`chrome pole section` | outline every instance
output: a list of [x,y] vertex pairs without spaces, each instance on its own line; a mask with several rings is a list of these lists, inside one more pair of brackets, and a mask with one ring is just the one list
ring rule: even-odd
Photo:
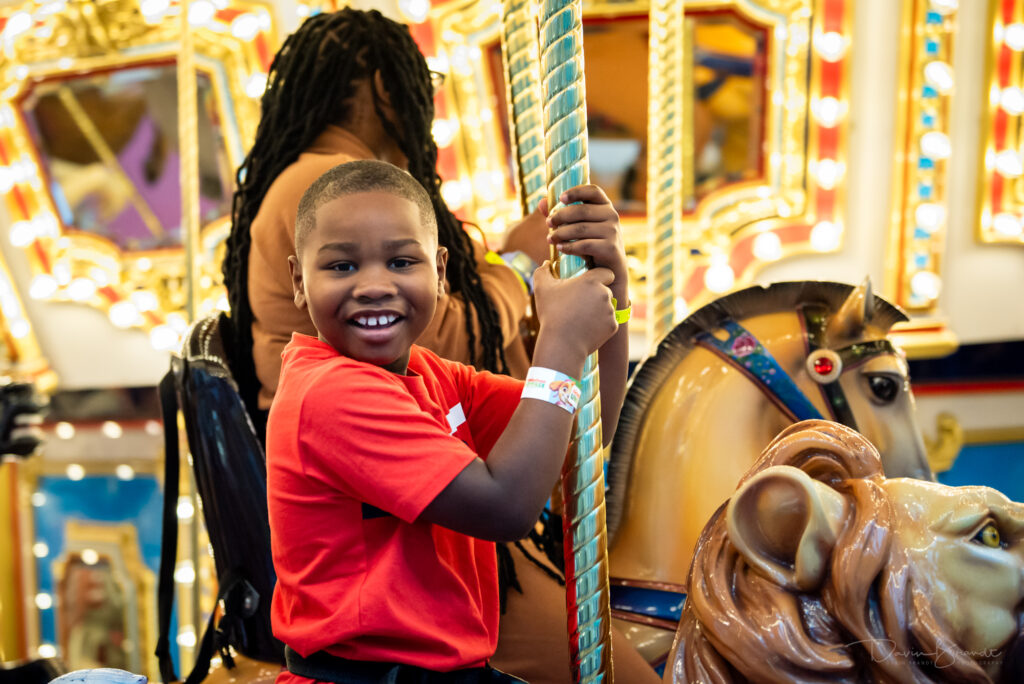
[[[566,591],[572,679],[575,683],[612,682],[605,498],[597,353],[586,360],[581,381],[582,396],[562,477],[564,551],[566,570]],[[566,190],[589,182],[581,0],[543,0],[541,14],[541,70],[543,75],[544,123],[549,207],[559,209],[558,197]],[[559,278],[572,278],[587,270],[587,262],[578,256],[561,255],[557,265]]]

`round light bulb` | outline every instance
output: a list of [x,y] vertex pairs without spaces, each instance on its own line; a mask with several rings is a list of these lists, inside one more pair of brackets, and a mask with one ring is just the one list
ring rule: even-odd
[[133,326],[141,322],[141,316],[135,305],[130,300],[123,300],[115,303],[110,307],[108,314],[110,320],[116,327],[125,329]]
[[956,11],[959,5],[959,0],[930,0],[931,8],[940,14],[946,16]]
[[1024,51],[1024,24],[1018,22],[1009,24],[1005,28],[1003,38],[1004,43],[1012,50],[1017,52]]
[[833,96],[827,96],[814,101],[812,105],[812,112],[817,120],[821,125],[829,128],[835,126],[844,114],[845,105]]
[[934,233],[944,224],[946,215],[945,208],[941,205],[934,203],[926,202],[918,205],[915,210],[915,217],[916,225],[930,234]]
[[925,65],[924,70],[924,78],[926,83],[931,86],[941,94],[948,94],[953,91],[954,80],[952,67],[947,63],[939,61],[932,61]]
[[85,470],[83,466],[79,464],[70,464],[66,467],[65,471],[68,478],[73,481],[79,481],[83,479],[85,475]]
[[823,252],[835,251],[840,245],[841,230],[839,226],[830,221],[821,221],[814,226],[811,231],[810,238],[811,245],[816,251]]
[[61,421],[55,425],[55,433],[58,438],[66,440],[72,439],[75,436],[76,432],[74,425],[69,422]]
[[1008,237],[1019,237],[1024,231],[1024,227],[1020,218],[1014,214],[1003,212],[995,215],[992,220],[992,226],[995,231],[1001,235]]
[[400,14],[413,23],[422,23],[427,19],[431,6],[430,0],[398,0],[398,7]]
[[910,283],[910,287],[913,294],[925,300],[934,300],[938,298],[941,288],[941,280],[937,274],[929,271],[919,271],[912,276]]
[[999,93],[999,106],[1008,114],[1015,116],[1021,115],[1024,111],[1024,92],[1018,87],[1012,86],[1002,89]]
[[1019,153],[1014,150],[1004,150],[996,154],[995,164],[996,170],[1003,176],[1009,178],[1016,178],[1024,175],[1024,164]]
[[68,295],[73,301],[83,302],[87,301],[95,295],[97,288],[95,282],[88,278],[76,278],[71,281],[67,288]]
[[832,159],[821,159],[817,161],[815,168],[815,174],[819,187],[828,190],[833,189],[838,183],[844,171],[843,165]]
[[154,349],[158,351],[172,351],[178,347],[180,340],[179,334],[169,325],[160,325],[154,327],[150,332],[150,342]]
[[777,233],[769,231],[761,233],[754,238],[752,249],[754,256],[763,261],[775,261],[782,257],[782,243]]
[[127,464],[119,464],[115,469],[115,474],[118,479],[124,481],[134,480],[135,474],[134,468]]
[[52,275],[46,274],[40,274],[32,280],[29,290],[29,295],[32,299],[41,300],[50,298],[56,293],[59,287],[57,281]]
[[12,245],[16,247],[26,247],[34,242],[36,238],[36,234],[33,226],[30,221],[16,221],[10,228],[9,233],[9,239]]
[[836,32],[831,31],[815,35],[813,42],[815,51],[826,61],[831,62],[835,62],[842,58],[847,46],[847,41],[842,35]]
[[938,131],[931,131],[921,136],[920,141],[921,149],[924,155],[932,159],[939,160],[943,160],[949,158],[951,151],[951,145],[947,135]]
[[704,275],[704,283],[708,290],[715,293],[724,293],[731,289],[735,280],[735,275],[733,270],[728,263],[714,263],[707,268]]

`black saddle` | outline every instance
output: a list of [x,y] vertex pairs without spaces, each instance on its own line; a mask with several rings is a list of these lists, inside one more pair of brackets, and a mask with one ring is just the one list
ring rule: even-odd
[[173,577],[177,545],[177,515],[179,464],[177,409],[183,415],[193,471],[214,556],[224,613],[215,627],[213,614],[202,638],[193,671],[186,680],[186,684],[202,681],[208,672],[210,657],[219,650],[230,668],[231,664],[228,646],[253,659],[284,663],[284,646],[271,634],[270,601],[276,578],[271,559],[264,450],[225,359],[224,341],[232,339],[231,320],[221,313],[195,322],[186,336],[181,355],[172,358],[170,370],[159,384],[164,417],[166,475],[159,594],[160,635],[157,650],[164,682],[176,679],[171,659],[169,629],[174,587]]

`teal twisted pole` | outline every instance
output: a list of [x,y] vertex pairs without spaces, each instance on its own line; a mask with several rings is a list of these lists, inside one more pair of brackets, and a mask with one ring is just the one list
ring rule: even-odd
[[684,22],[683,3],[678,0],[651,0],[649,12],[649,112],[648,132],[649,148],[648,173],[648,247],[649,259],[648,282],[650,310],[648,317],[648,339],[653,343],[671,330],[675,322],[675,254],[676,228],[682,221],[683,107],[685,95],[683,88],[683,44]]
[[[581,379],[582,394],[571,443],[562,474],[563,523],[569,644],[573,682],[612,682],[605,497],[597,354],[587,357]],[[565,190],[589,182],[584,77],[581,0],[543,0],[541,15],[541,59],[543,79],[545,140],[549,206],[555,211],[561,206],[558,199]],[[578,256],[561,255],[557,264],[559,277],[565,279],[574,277],[587,270],[587,262]]]
[[516,184],[524,215],[532,212],[546,193],[543,116],[541,97],[540,66],[536,23],[531,12],[532,0],[504,0],[501,41],[506,73],[506,98],[508,105],[512,146],[515,150]]

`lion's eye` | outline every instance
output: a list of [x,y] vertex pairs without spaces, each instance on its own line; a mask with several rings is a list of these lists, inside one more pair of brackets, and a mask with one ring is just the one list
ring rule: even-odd
[[896,380],[887,375],[872,375],[868,377],[868,383],[872,394],[877,401],[884,403],[891,403],[897,396],[899,389],[899,385]]
[[991,522],[987,524],[974,536],[972,540],[991,548],[1000,548],[1002,544],[1001,536],[999,531],[995,524]]

